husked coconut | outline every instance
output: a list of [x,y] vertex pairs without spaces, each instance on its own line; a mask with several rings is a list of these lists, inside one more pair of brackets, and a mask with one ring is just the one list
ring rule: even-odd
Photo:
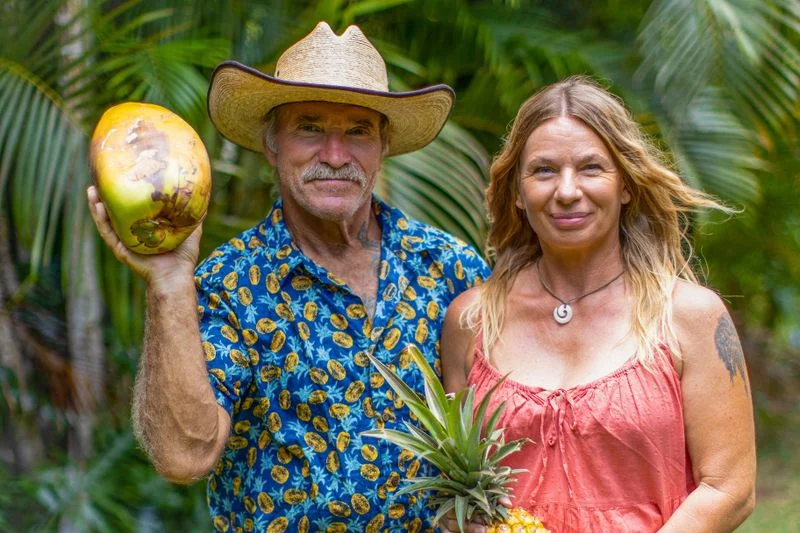
[[99,120],[92,137],[90,149],[90,162],[93,176],[113,227],[122,242],[132,251],[142,254],[157,254],[173,250],[199,225],[208,208],[211,189],[211,178],[209,158],[201,139],[190,125],[170,110],[157,105],[133,102],[126,102],[108,109]]

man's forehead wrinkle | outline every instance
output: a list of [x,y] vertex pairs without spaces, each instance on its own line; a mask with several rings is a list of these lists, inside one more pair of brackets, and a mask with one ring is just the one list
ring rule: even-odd
[[[329,117],[332,122],[343,123],[347,123],[359,126],[376,127],[376,123],[377,121],[371,118],[355,118],[348,116],[345,114],[335,114]],[[322,115],[316,114],[303,113],[290,118],[291,122],[298,123],[315,123],[322,122],[326,119]]]
[[297,122],[319,122],[323,118],[319,115],[305,114],[301,114],[293,118]]
[[357,119],[353,121],[355,125],[374,127],[375,125],[375,121],[371,119],[367,118],[363,118],[361,119]]

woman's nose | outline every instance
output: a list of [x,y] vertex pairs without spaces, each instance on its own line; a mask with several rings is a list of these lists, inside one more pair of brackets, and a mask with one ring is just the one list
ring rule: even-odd
[[581,198],[581,192],[575,171],[569,168],[565,168],[561,170],[556,191],[556,199],[563,203],[571,203]]

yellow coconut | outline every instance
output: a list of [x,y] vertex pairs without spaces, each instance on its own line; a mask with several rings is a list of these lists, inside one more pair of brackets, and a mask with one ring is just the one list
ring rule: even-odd
[[129,249],[142,254],[157,254],[172,250],[194,231],[207,211],[211,189],[211,176],[209,159],[202,141],[193,128],[176,114],[160,106],[135,102],[127,102],[112,107],[103,114],[95,129],[90,145],[90,162],[94,178],[113,227],[120,239]]

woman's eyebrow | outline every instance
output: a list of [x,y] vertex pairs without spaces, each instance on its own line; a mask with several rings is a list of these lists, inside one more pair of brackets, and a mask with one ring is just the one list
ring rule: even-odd
[[530,160],[525,164],[525,169],[528,171],[532,171],[538,166],[556,166],[553,160],[547,157],[540,156],[536,156]]

